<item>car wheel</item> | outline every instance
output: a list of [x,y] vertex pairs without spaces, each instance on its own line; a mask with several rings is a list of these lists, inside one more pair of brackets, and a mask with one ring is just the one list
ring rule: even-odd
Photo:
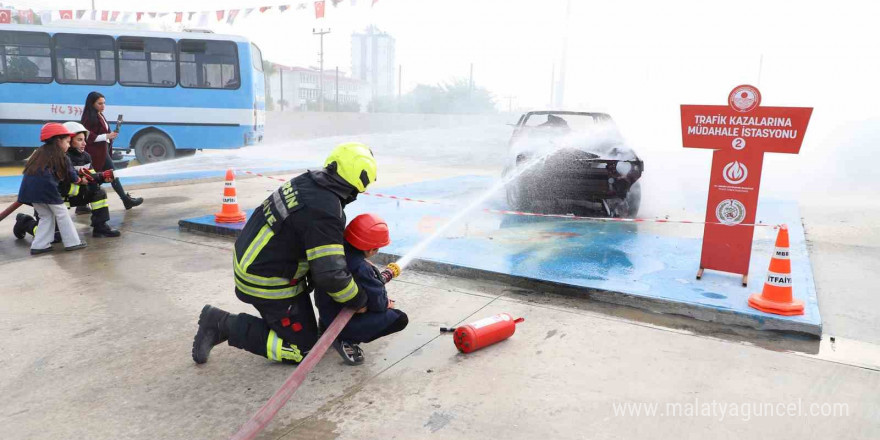
[[176,151],[174,145],[168,137],[160,133],[152,132],[139,137],[135,145],[135,154],[138,161],[143,164],[157,162],[172,159],[176,157]]

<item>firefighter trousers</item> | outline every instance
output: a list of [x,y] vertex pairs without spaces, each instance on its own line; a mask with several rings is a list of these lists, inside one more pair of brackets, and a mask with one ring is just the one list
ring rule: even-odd
[[318,340],[318,328],[309,293],[302,293],[293,298],[281,300],[263,300],[250,303],[260,312],[261,318],[246,314],[233,315],[228,325],[229,333],[228,344],[274,361],[299,364]]

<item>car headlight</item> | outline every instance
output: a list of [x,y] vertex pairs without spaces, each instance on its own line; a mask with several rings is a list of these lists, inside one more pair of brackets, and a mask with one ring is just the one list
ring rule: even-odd
[[619,175],[624,176],[628,175],[628,173],[632,170],[632,166],[633,165],[628,162],[624,161],[619,161],[616,166],[616,170]]

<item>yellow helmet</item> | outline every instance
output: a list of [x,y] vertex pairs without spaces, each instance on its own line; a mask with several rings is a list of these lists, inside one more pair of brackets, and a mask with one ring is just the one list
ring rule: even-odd
[[335,147],[327,158],[324,165],[326,167],[330,166],[332,163],[336,163],[336,173],[360,192],[364,192],[369,185],[376,180],[377,172],[377,164],[369,147],[361,143],[355,142],[351,142],[341,144]]

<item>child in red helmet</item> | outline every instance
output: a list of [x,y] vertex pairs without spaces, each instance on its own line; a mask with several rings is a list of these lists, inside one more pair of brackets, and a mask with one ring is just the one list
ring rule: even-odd
[[[348,365],[358,365],[364,362],[363,352],[358,344],[370,342],[381,337],[403,330],[408,325],[408,316],[396,308],[393,300],[388,299],[385,284],[399,274],[399,269],[395,264],[382,271],[367,259],[377,254],[379,249],[390,244],[388,227],[385,221],[375,214],[363,214],[354,218],[345,229],[344,236],[345,241],[344,246],[348,268],[359,288],[366,292],[368,298],[367,305],[356,313],[343,330],[333,345]],[[335,301],[325,291],[315,289],[315,300],[320,316],[320,327],[326,329],[335,318],[343,306]]]
[[[39,221],[31,247],[31,254],[36,255],[52,251],[51,243],[57,226],[66,250],[70,251],[85,248],[86,244],[80,238],[64,204],[64,196],[76,195],[84,181],[74,169],[66,153],[69,147],[72,133],[62,125],[57,123],[47,123],[41,128],[40,139],[44,144],[31,155],[25,165],[18,198],[20,203],[32,206],[39,215]],[[17,238],[24,238],[24,229],[33,230],[33,227],[22,229],[24,214],[18,214],[14,232]],[[63,186],[70,193],[62,195],[58,189]]]

